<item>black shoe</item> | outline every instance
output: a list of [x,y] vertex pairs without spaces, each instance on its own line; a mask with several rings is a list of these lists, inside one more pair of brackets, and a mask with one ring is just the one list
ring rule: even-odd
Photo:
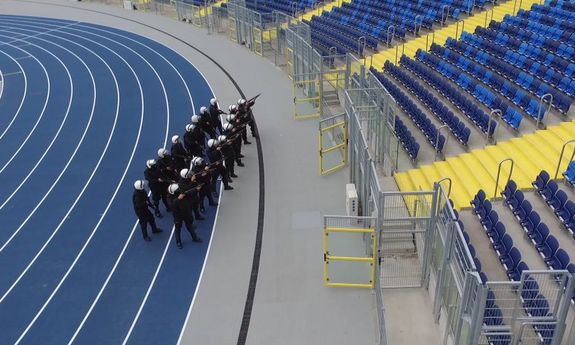
[[183,246],[181,242],[177,242],[176,244],[179,249],[182,249],[183,247]]
[[246,145],[250,145],[252,143],[248,141],[246,141],[242,142]]
[[203,242],[201,239],[201,238],[197,237],[191,241],[199,243]]
[[236,164],[240,167],[244,167],[245,166],[241,161]]
[[159,218],[162,218],[162,213],[161,215],[160,211],[156,210],[155,212],[155,216]]
[[234,174],[229,175],[234,178],[238,178],[238,175]]
[[152,239],[148,236],[144,237],[144,240],[148,242],[152,241],[150,240]]
[[238,157],[240,158],[244,158],[245,156],[244,155],[240,153],[239,155],[238,153]]
[[234,188],[228,185],[229,186],[225,186],[224,189],[225,190],[233,190]]
[[200,215],[198,216],[196,216],[195,219],[198,220],[203,220],[206,218]]
[[219,204],[216,202],[212,202],[214,203],[209,203],[209,206],[216,206]]
[[157,228],[151,232],[155,233],[159,233],[163,232],[163,229],[159,228]]

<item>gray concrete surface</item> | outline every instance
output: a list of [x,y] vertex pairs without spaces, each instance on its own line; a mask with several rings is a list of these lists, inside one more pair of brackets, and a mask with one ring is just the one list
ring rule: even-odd
[[[207,35],[206,31],[168,18],[140,12],[126,11],[116,7],[62,0],[45,0],[42,4],[11,0],[1,0],[0,12],[7,14],[34,15],[79,20],[111,26],[137,33],[161,42],[184,55],[204,74],[222,104],[231,104],[240,96],[223,73],[210,61],[180,42],[142,25],[104,14],[84,11],[90,9],[144,22],[171,33],[196,46],[222,64],[238,82],[247,95],[263,94],[257,104],[256,117],[261,132],[265,169],[266,198],[263,243],[260,272],[247,344],[374,344],[377,336],[373,294],[370,290],[326,288],[322,283],[322,235],[315,218],[324,214],[342,214],[344,210],[344,184],[347,180],[347,171],[342,171],[328,177],[318,177],[317,136],[317,120],[297,122],[292,119],[292,87],[286,75],[263,58],[219,35]],[[254,144],[246,150],[246,167],[239,170],[240,180],[234,193],[226,193],[222,200],[217,226],[205,271],[182,340],[183,344],[219,345],[236,343],[241,322],[251,268],[258,212],[258,175],[256,149]],[[297,221],[302,214],[313,215],[313,221]],[[53,5],[73,6],[78,8],[61,7]]]

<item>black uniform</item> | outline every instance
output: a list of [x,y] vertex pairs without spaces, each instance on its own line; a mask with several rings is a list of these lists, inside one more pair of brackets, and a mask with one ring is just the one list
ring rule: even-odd
[[210,105],[209,110],[211,121],[212,124],[214,128],[219,130],[220,135],[222,132],[222,125],[220,117],[220,115],[225,113],[223,111],[219,109],[218,105],[214,105]]
[[216,133],[213,125],[211,121],[211,117],[209,113],[206,110],[206,113],[200,114],[200,126],[204,132],[208,134],[211,138],[216,138]]
[[171,155],[166,155],[162,158],[158,157],[156,166],[157,165],[163,178],[166,182],[166,194],[167,192],[167,188],[172,181],[177,181],[179,177],[179,174],[177,170],[173,159]]
[[199,143],[197,133],[194,133],[195,129],[193,130],[185,133],[184,138],[184,144],[185,148],[190,155],[193,156],[200,156],[200,158],[203,154],[203,138],[202,140],[202,144]]
[[148,207],[153,207],[153,206],[148,197],[147,193],[143,190],[136,190],[135,188],[133,195],[133,204],[134,210],[138,218],[142,233],[144,239],[149,241],[150,239],[147,232],[147,224],[150,224],[153,233],[157,233],[162,231],[156,226],[154,217],[150,211]]
[[147,168],[144,172],[145,179],[148,181],[148,184],[152,193],[152,198],[156,216],[161,217],[161,214],[159,210],[159,203],[161,198],[167,210],[171,210],[170,209],[167,199],[167,189],[169,184],[166,180],[157,164],[150,167],[152,168]]
[[184,222],[186,227],[190,233],[194,242],[201,242],[201,240],[197,234],[195,230],[195,226],[193,223],[192,207],[191,202],[191,198],[186,195],[181,199],[179,197],[180,193],[176,193],[176,195],[170,195],[170,203],[172,204],[173,216],[175,228],[175,234],[176,244],[178,248],[182,248],[181,235],[181,229]]
[[218,204],[214,200],[212,194],[213,192],[212,187],[211,176],[210,172],[205,169],[206,165],[204,164],[194,166],[193,171],[196,177],[196,182],[201,185],[200,196],[201,201],[200,202],[200,206],[203,206],[203,199],[207,197],[210,206],[217,206]]
[[181,178],[178,183],[180,191],[187,194],[191,199],[192,209],[197,220],[201,220],[205,219],[201,214],[199,210],[200,202],[200,196],[199,191],[195,188],[199,185],[196,182],[191,180],[191,178]]
[[208,148],[207,153],[208,158],[212,167],[212,190],[215,194],[216,188],[217,177],[221,176],[224,187],[227,190],[234,189],[229,186],[229,175],[227,169],[223,166],[224,158],[219,147],[211,147],[213,148]]
[[[249,125],[251,133],[253,137],[257,137],[256,136],[254,125],[254,120],[253,113],[251,109],[251,107],[255,104],[255,100],[248,102],[246,102],[246,104],[242,106],[238,106],[238,114],[242,120],[245,124]],[[247,143],[247,127],[246,130],[242,133],[242,137],[244,141],[244,143]]]
[[174,164],[176,171],[179,171],[187,167],[189,163],[189,155],[184,146],[180,141],[179,141],[174,144],[172,144],[171,149],[171,154]]
[[224,131],[224,133],[232,145],[231,145],[234,151],[234,155],[235,161],[238,166],[243,167],[244,165],[240,159],[244,157],[241,153],[241,147],[242,143],[241,132],[242,129],[241,124],[238,120],[235,120],[229,123],[233,125],[232,130]]
[[232,141],[225,139],[227,140],[219,145],[221,154],[222,154],[224,160],[225,166],[229,174],[229,176],[234,178],[237,177],[234,170],[235,160],[235,151],[233,147],[233,145],[234,145]]

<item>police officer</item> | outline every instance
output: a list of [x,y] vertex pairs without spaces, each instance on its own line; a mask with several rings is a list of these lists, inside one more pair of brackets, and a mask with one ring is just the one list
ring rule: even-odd
[[217,178],[221,176],[224,186],[224,190],[234,190],[229,184],[230,182],[228,172],[224,165],[224,158],[221,152],[221,149],[218,145],[218,141],[215,139],[209,139],[207,145],[208,143],[207,155],[213,170],[212,171],[212,190],[215,194],[216,190],[216,186]]
[[193,115],[191,118],[192,124],[194,127],[192,131],[192,134],[193,140],[197,142],[202,148],[205,148],[205,144],[206,134],[203,129],[202,127],[201,118],[199,115]]
[[194,242],[201,242],[200,238],[195,231],[196,227],[193,223],[192,207],[190,202],[190,198],[184,193],[180,193],[178,184],[172,184],[167,188],[170,195],[170,201],[172,205],[175,230],[175,234],[176,244],[179,249],[183,247],[181,239],[181,229],[184,222],[186,227],[190,233]]
[[[254,128],[253,113],[251,107],[255,104],[255,100],[247,101],[243,98],[238,101],[238,105],[236,114],[239,120],[244,124],[249,126],[253,137],[256,137],[255,129]],[[251,142],[247,141],[247,129],[246,127],[242,133],[242,138],[245,144],[251,144]]]
[[238,166],[243,167],[244,165],[241,159],[245,156],[241,152],[241,146],[242,142],[241,133],[242,128],[236,125],[235,115],[231,114],[226,117],[228,121],[223,127],[224,131],[224,135],[226,136],[228,141],[232,142],[232,147],[235,153],[235,161]]
[[[224,134],[218,137],[218,147],[223,157],[225,166],[228,171],[230,177],[235,178],[239,177],[235,173],[234,169],[235,161],[235,152],[233,147],[233,143],[229,140],[227,138]],[[225,124],[224,127],[225,127],[230,124]]]
[[148,181],[148,184],[152,193],[152,197],[154,210],[157,217],[162,217],[159,208],[159,204],[161,198],[167,210],[171,210],[170,209],[167,199],[166,190],[167,185],[162,174],[157,165],[155,160],[151,159],[146,162],[147,169],[144,172],[145,179]]
[[150,201],[144,187],[145,187],[145,181],[141,180],[137,180],[134,184],[133,203],[134,210],[138,218],[144,240],[147,241],[151,241],[151,239],[148,235],[147,228],[147,224],[150,224],[153,233],[159,233],[163,230],[159,228],[156,225],[154,217],[148,208],[149,207],[154,207]]
[[202,220],[206,219],[201,215],[199,208],[200,196],[199,197],[200,188],[196,182],[196,178],[193,174],[189,174],[189,169],[182,169],[180,172],[180,179],[178,183],[180,190],[188,195],[191,199],[192,209],[197,220]]
[[174,168],[178,171],[185,168],[188,164],[189,160],[189,155],[184,146],[180,141],[178,135],[174,135],[172,138],[171,154],[174,164]]
[[214,138],[216,137],[216,133],[213,125],[211,121],[211,117],[210,114],[205,106],[200,107],[200,125],[205,133],[209,135],[210,138]]
[[218,130],[221,135],[222,133],[222,123],[220,117],[221,114],[225,114],[223,113],[225,112],[220,109],[216,98],[212,98],[210,101],[209,113],[210,113],[211,122],[214,128]]
[[202,146],[198,142],[196,133],[194,133],[196,126],[193,124],[187,124],[186,127],[186,132],[184,135],[184,144],[185,148],[189,155],[194,156],[203,156]]
[[201,186],[200,195],[201,200],[200,204],[203,206],[203,199],[207,197],[210,206],[216,206],[219,204],[213,199],[212,192],[211,174],[202,157],[196,157],[192,159],[193,166],[192,170],[196,178],[197,183]]
[[177,180],[178,176],[176,168],[174,162],[173,158],[165,148],[159,148],[157,154],[158,152],[157,164],[160,171],[165,181],[164,189],[167,190],[167,188],[171,182]]

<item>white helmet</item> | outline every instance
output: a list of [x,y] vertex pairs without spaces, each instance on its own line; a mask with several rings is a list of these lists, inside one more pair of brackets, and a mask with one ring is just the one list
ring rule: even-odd
[[182,178],[186,178],[188,177],[189,169],[183,169],[180,171],[180,175]]
[[171,184],[168,188],[168,192],[173,195],[179,188],[179,185],[175,183],[173,184]]
[[225,123],[222,127],[223,130],[226,131],[231,130],[233,127],[234,126],[230,123]]
[[193,115],[191,118],[192,124],[197,124],[199,122],[200,118],[198,115]]
[[229,112],[235,111],[237,109],[237,105],[233,104],[234,105],[230,105],[228,109],[229,109]]
[[145,186],[145,181],[143,180],[138,180],[134,182],[134,188],[137,190],[143,190]]
[[194,130],[195,129],[195,125],[193,124],[187,124],[185,128],[187,132],[190,132]]
[[198,165],[202,165],[203,163],[203,159],[200,157],[195,157],[192,159],[192,163],[194,166]]
[[221,143],[227,139],[228,138],[224,135],[220,135],[218,138],[218,142]]
[[210,148],[214,147],[215,144],[216,146],[217,141],[214,139],[209,139],[207,143],[208,147]]
[[244,105],[246,102],[246,100],[242,98],[240,99],[239,99],[237,103],[239,104],[237,105]]
[[236,116],[233,114],[228,114],[230,115],[227,115],[226,119],[229,123],[230,122],[234,121]]
[[177,143],[179,140],[179,136],[177,135],[173,135],[171,139],[173,144]]
[[207,112],[207,108],[204,106],[203,105],[200,109],[200,114],[205,114]]
[[217,100],[215,97],[210,100],[210,104],[213,106],[215,106],[217,102]]
[[159,148],[157,152],[159,157],[162,158],[163,158],[167,155],[169,154],[167,150],[163,148]]
[[151,159],[147,161],[146,164],[147,167],[150,168],[156,164],[156,161],[153,159]]

